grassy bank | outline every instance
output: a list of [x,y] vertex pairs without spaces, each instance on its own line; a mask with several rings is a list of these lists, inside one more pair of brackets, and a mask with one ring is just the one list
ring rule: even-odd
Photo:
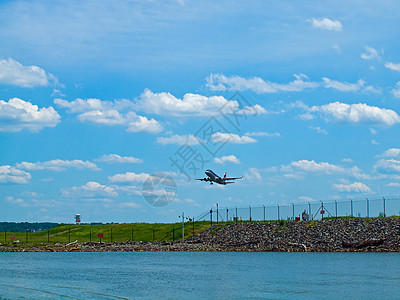
[[[92,241],[100,241],[98,234],[103,234],[102,242],[148,241],[167,241],[178,240],[182,238],[182,223],[132,223],[128,224],[78,225],[60,225],[45,231],[37,232],[4,232],[0,233],[0,242],[7,245],[13,241],[9,238],[12,236],[21,243],[69,243],[77,240],[80,243]],[[207,228],[211,223],[205,221],[201,222],[185,222],[185,239],[197,234]]]

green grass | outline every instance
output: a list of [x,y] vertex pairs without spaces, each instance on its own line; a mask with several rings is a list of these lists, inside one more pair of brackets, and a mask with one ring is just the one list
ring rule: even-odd
[[[77,241],[80,243],[92,241],[100,241],[98,234],[103,232],[102,242],[112,242],[141,241],[167,241],[178,240],[182,238],[182,223],[158,223],[153,224],[147,223],[133,223],[129,224],[122,224],[90,225],[60,225],[45,231],[40,232],[30,233],[26,237],[26,233],[12,232],[0,233],[0,243],[11,244],[10,236],[13,236],[22,243],[31,243],[35,244],[42,243],[67,243]],[[205,221],[200,222],[195,222],[194,227],[194,234],[197,234],[209,227],[210,223]],[[188,221],[185,225],[185,240],[193,235],[193,223]]]

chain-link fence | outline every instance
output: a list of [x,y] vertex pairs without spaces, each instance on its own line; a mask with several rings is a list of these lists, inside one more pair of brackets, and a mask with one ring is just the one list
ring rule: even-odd
[[212,223],[217,222],[260,221],[293,220],[317,220],[325,218],[336,218],[340,217],[361,218],[379,217],[396,216],[400,216],[400,197],[383,197],[379,198],[371,198],[342,200],[310,202],[255,206],[227,207],[217,206],[202,214],[197,219],[198,221],[203,220],[208,220]]

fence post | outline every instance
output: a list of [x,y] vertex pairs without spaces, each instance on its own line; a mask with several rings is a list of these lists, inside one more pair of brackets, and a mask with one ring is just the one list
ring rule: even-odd
[[366,198],[367,208],[367,218],[369,218],[369,202],[368,198]]
[[351,209],[351,218],[353,218],[353,206],[352,199],[350,199]]
[[236,217],[236,224],[238,222],[238,218],[237,207],[235,207]]
[[308,202],[309,208],[309,220],[311,220],[311,206],[310,202]]
[[292,206],[292,220],[294,220],[295,219],[294,214],[294,204],[292,203],[291,202]]
[[218,202],[216,205],[217,209],[216,214],[217,212],[217,226],[219,222],[219,217],[218,206]]
[[[324,209],[323,202],[320,200],[321,204],[321,213]],[[321,220],[323,221],[324,214],[321,214]]]
[[227,207],[226,210],[226,222],[230,221],[228,220],[229,216],[229,211]]
[[382,196],[383,200],[383,216],[386,217],[385,202],[385,198],[383,197]]
[[263,215],[264,223],[266,220],[266,214],[265,207],[263,204]]
[[212,213],[213,213],[212,209],[210,209],[210,224],[212,227]]
[[251,211],[251,207],[249,204],[249,220],[252,221]]
[[335,217],[337,220],[337,204],[336,200],[334,200],[335,206]]
[[155,241],[155,231],[154,227],[152,231],[153,235],[153,241]]
[[279,206],[279,204],[277,204],[277,208],[278,222],[280,219]]

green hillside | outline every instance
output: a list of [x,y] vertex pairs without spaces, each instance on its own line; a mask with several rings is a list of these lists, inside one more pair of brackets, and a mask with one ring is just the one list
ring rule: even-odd
[[[98,234],[103,234],[102,242],[115,242],[138,241],[167,241],[178,240],[182,238],[182,223],[132,223],[126,224],[78,225],[68,225],[62,224],[41,232],[15,232],[7,231],[0,233],[0,243],[11,243],[12,236],[21,243],[65,243],[77,241],[80,243],[91,241],[100,241]],[[185,223],[185,239],[206,229],[211,223],[203,221],[201,222],[189,222]]]

